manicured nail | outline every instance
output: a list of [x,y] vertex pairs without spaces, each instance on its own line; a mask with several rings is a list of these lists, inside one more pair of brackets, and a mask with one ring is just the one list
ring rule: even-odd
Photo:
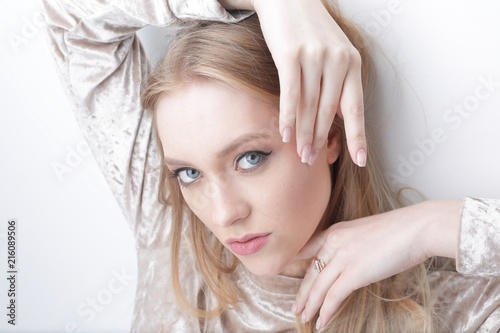
[[282,136],[282,140],[284,143],[288,143],[290,141],[291,137],[291,129],[290,127],[286,127],[283,129]]
[[292,311],[295,315],[297,312],[297,305],[295,302],[292,307]]
[[306,322],[306,316],[305,312],[303,312],[301,318],[302,325],[303,324],[307,323]]
[[316,330],[318,330],[322,328],[323,327],[322,325],[321,318],[318,318],[316,322]]
[[301,157],[301,162],[304,163],[308,163],[310,158],[311,152],[311,146],[312,145],[308,144],[303,147]]
[[364,149],[360,149],[357,153],[357,165],[360,167],[365,167],[366,165],[367,155],[366,157],[366,152]]
[[308,165],[312,165],[315,161],[317,158],[319,154],[319,150],[314,150],[311,154],[310,159],[309,157]]

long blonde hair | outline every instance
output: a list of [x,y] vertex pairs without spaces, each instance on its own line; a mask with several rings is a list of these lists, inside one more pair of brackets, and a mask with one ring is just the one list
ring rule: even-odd
[[[159,96],[173,93],[183,85],[193,80],[207,80],[224,84],[246,92],[278,109],[279,105],[279,84],[278,73],[261,31],[258,19],[255,15],[237,24],[228,24],[213,22],[195,22],[183,28],[164,59],[149,76],[145,83],[141,98],[142,106],[155,112]],[[238,263],[237,259],[228,251],[221,244],[189,209],[183,198],[177,181],[170,178],[167,168],[163,163],[159,196],[160,201],[172,207],[171,255],[173,287],[179,304],[201,319],[206,320],[219,315],[229,306],[238,303],[238,291],[229,280]],[[421,264],[405,272],[355,291],[345,300],[324,331],[351,333],[360,332],[432,332],[432,311],[429,302],[429,290],[426,268]],[[326,228],[337,222],[350,220],[387,211],[399,206],[377,167],[375,151],[371,150],[367,168],[359,168],[351,161],[344,141],[341,154],[331,168],[332,180],[332,191],[327,211],[329,218]],[[187,219],[187,235],[194,253],[197,267],[206,284],[205,293],[211,293],[217,301],[215,308],[199,307],[195,304],[190,304],[183,292],[179,278],[179,253],[183,231],[183,222]],[[324,1],[325,6],[361,55],[363,67],[363,85],[368,99],[371,61],[363,37],[355,27],[344,19],[332,6]],[[304,326],[298,323],[298,330],[312,333],[314,324]],[[343,132],[343,122],[337,118],[333,125]]]

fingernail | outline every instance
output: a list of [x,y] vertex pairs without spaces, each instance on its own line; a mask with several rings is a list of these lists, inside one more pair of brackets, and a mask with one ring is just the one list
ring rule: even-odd
[[310,158],[309,159],[308,164],[311,165],[314,163],[317,158],[319,154],[319,150],[314,150],[311,154]]
[[295,302],[292,307],[292,311],[295,315],[297,312],[297,305]]
[[312,145],[308,144],[303,147],[301,157],[301,162],[304,163],[308,163],[310,158],[311,152],[311,146]]
[[321,318],[318,318],[316,322],[316,330],[318,330],[322,328],[322,325]]
[[289,127],[285,127],[282,133],[282,140],[284,143],[288,143],[290,141],[291,137],[291,128]]
[[366,152],[364,149],[360,149],[357,153],[357,163],[359,167],[365,167],[366,165],[367,155],[366,157]]
[[302,325],[303,324],[307,323],[306,322],[306,316],[305,312],[303,312],[301,318]]

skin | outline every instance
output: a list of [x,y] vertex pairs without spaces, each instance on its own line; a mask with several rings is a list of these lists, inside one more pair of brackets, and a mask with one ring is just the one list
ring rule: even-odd
[[255,10],[258,15],[266,42],[278,69],[281,89],[279,127],[284,142],[288,142],[294,133],[296,137],[295,143],[298,154],[305,163],[313,164],[320,149],[328,139],[328,132],[336,115],[344,119],[347,144],[353,162],[362,167],[366,166],[367,148],[364,121],[363,93],[361,79],[361,58],[359,53],[327,11],[320,0],[309,1],[299,0],[218,0],[227,9],[238,9]]
[[379,214],[346,222],[340,222],[315,235],[302,250],[297,257],[302,258],[316,256],[324,260],[327,264],[321,274],[309,269],[301,285],[293,311],[301,314],[304,322],[310,321],[319,309],[319,317],[317,321],[317,328],[323,327],[331,318],[342,302],[352,291],[399,273],[422,262],[433,256],[440,256],[455,259],[460,225],[461,200],[450,200],[448,201],[429,201]]
[[[246,93],[217,84],[198,81],[186,84],[173,94],[164,96],[159,100],[157,112],[158,130],[167,166],[179,179],[183,196],[190,208],[223,244],[231,250],[226,242],[227,238],[240,238],[249,234],[269,233],[268,242],[255,254],[237,256],[249,270],[258,275],[282,274],[292,276],[303,276],[306,269],[303,265],[311,260],[295,260],[297,254],[321,225],[321,221],[328,202],[331,186],[329,166],[336,160],[340,151],[340,138],[334,135],[321,149],[313,166],[302,163],[297,156],[294,146],[283,143],[277,126],[273,126],[277,121],[277,111]],[[270,155],[260,158],[258,153],[247,154],[256,150]]]

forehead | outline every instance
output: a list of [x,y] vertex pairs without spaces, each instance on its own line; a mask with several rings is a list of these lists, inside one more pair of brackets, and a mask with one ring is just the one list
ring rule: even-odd
[[174,154],[188,150],[204,150],[211,151],[218,147],[221,149],[232,140],[248,133],[264,133],[270,136],[278,136],[278,112],[270,106],[247,93],[230,88],[220,84],[207,82],[193,82],[184,86],[173,94],[162,96],[158,102],[157,115],[157,123],[159,136],[165,153]]

